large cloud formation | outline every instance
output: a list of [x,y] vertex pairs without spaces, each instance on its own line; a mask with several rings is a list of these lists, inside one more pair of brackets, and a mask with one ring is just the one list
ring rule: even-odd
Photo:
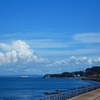
[[86,57],[76,58],[78,57],[73,56],[68,59],[69,60],[53,61],[46,59],[48,58],[37,57],[34,53],[35,51],[29,48],[31,47],[23,41],[19,40],[15,41],[13,41],[11,45],[6,44],[4,43],[0,43],[0,52],[1,50],[0,55],[0,74],[38,74],[55,73],[60,73],[64,71],[68,71],[83,70],[88,67],[90,67],[94,65],[96,65],[100,62],[100,58],[96,59],[98,60],[93,60]]

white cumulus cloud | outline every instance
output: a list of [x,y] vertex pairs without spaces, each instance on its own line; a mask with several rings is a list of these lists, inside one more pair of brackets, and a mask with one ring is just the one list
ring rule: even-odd
[[7,51],[10,50],[10,46],[4,43],[0,43],[0,49]]
[[[61,73],[67,71],[86,70],[85,69],[85,68],[90,67],[94,66],[92,65],[98,65],[96,64],[100,63],[100,57],[94,60],[87,57],[79,57],[71,56],[69,59],[65,60],[56,61],[52,61],[46,58],[39,57],[34,54],[37,51],[32,50],[29,45],[25,42],[21,40],[16,40],[18,41],[13,41],[12,44],[9,45],[4,43],[0,43],[0,49],[3,49],[0,51],[0,73],[7,74],[38,74],[55,73]],[[3,52],[2,50],[3,50],[5,51]]]

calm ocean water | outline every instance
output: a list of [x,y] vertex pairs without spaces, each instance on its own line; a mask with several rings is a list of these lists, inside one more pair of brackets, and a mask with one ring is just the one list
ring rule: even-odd
[[48,79],[40,78],[27,78],[11,77],[0,77],[0,98],[2,98],[4,100],[34,100],[36,98],[45,96],[44,93],[46,91],[57,91],[55,90],[59,89],[63,90],[68,91],[73,88],[77,89],[78,87],[82,86],[86,86],[91,84],[91,83],[84,81],[71,78],[57,78],[53,79],[49,78]]

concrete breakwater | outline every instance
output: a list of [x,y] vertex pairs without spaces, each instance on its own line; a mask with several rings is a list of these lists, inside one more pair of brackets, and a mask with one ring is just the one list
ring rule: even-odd
[[36,100],[66,100],[73,97],[86,93],[90,91],[95,90],[99,88],[100,88],[100,85],[93,85],[95,86],[91,86],[83,87],[77,90],[73,90],[69,92],[66,92],[58,94],[47,96],[35,99]]

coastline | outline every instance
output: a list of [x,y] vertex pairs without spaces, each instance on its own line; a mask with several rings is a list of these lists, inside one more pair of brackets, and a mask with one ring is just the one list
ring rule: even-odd
[[[99,86],[95,91],[95,89],[91,91],[87,92],[77,96],[67,99],[65,100],[100,100],[100,83],[100,79],[94,78],[90,78],[86,77],[81,80],[87,81],[94,84],[98,84]],[[99,83],[95,83],[98,82],[99,82]]]
[[96,78],[92,77],[84,77],[80,79],[84,80],[88,80],[100,82],[100,78],[94,77]]
[[92,83],[90,84],[94,84],[89,86],[84,86],[76,90],[72,90],[72,91],[59,94],[48,96],[40,98],[34,99],[37,100],[44,100],[45,98],[45,100],[49,98],[51,100],[84,100],[82,99],[89,100],[97,100],[99,99],[96,99],[100,97],[100,82],[99,84],[97,83],[96,82],[96,81],[87,80],[85,81]]

